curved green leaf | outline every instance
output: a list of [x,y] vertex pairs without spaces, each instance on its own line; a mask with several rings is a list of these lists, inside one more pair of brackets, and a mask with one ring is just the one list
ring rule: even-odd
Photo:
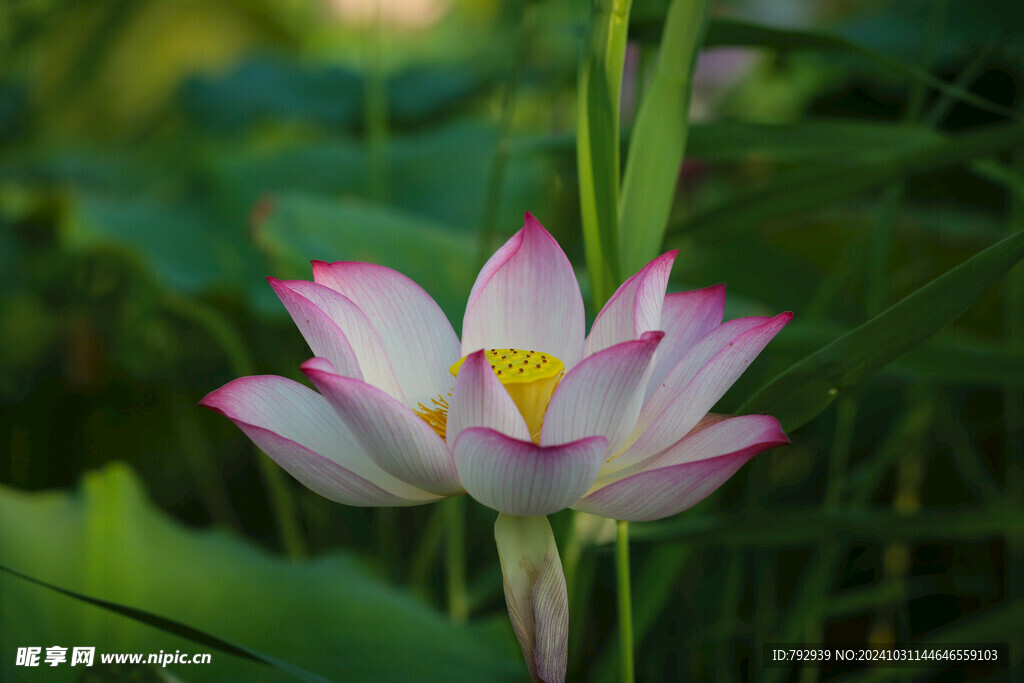
[[792,366],[760,390],[738,410],[742,413],[767,412],[777,417],[787,431],[798,428],[820,414],[840,393],[864,379],[913,348],[958,317],[1024,256],[1024,232],[1011,235],[925,285],[876,317]]
[[265,664],[290,674],[302,680],[326,683],[327,679],[296,666],[244,646],[235,644],[178,622],[131,607],[95,598],[62,588],[32,577],[0,564],[0,571],[28,582],[90,605],[106,610],[186,639],[204,647],[215,649],[230,655]]

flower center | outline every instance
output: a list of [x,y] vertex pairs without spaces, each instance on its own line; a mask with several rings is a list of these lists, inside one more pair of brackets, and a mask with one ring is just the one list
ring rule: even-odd
[[[564,364],[553,355],[535,351],[514,349],[488,349],[485,353],[488,363],[522,414],[534,442],[538,442],[545,413],[553,393],[564,372]],[[446,435],[447,412],[448,404],[442,396],[432,400],[434,408],[428,408],[420,404],[416,413],[430,425],[444,439]],[[451,374],[456,377],[465,360],[465,356],[450,367]]]

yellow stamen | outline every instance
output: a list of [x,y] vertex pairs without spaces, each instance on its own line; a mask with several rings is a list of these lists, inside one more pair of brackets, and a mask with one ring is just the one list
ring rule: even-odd
[[[523,416],[534,442],[538,442],[545,413],[553,393],[564,372],[564,364],[557,358],[550,354],[529,350],[507,349],[485,349],[485,356],[491,368],[513,400]],[[457,376],[465,357],[451,366],[450,370],[453,376]]]
[[[439,396],[430,400],[435,407],[429,408],[420,403],[414,413],[422,419],[444,440],[446,436],[447,417],[449,406],[447,401],[443,396]],[[448,396],[452,395],[448,392]]]

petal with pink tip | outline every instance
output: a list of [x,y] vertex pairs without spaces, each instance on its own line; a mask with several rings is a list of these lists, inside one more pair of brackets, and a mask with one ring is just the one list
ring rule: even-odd
[[608,441],[608,450],[613,453],[619,448],[632,431],[641,410],[643,395],[652,360],[664,335],[663,331],[644,332],[640,340],[623,342],[586,357],[562,379],[554,393],[545,415],[540,443],[545,446],[570,442],[593,435],[604,436]]
[[[620,520],[647,521],[668,517],[691,507],[705,498],[725,482],[744,464],[763,450],[788,443],[786,436],[773,418],[766,416],[743,416],[716,423],[688,437],[640,471],[601,487],[574,505],[575,509]],[[761,418],[752,421],[745,418]]]
[[762,450],[789,442],[777,419],[768,415],[750,415],[732,416],[717,414],[708,414],[681,440],[661,453],[626,470],[616,472],[609,476],[601,476],[594,487],[599,488],[640,472],[714,458],[724,454],[734,453],[759,445]]
[[584,494],[594,482],[603,461],[607,442],[604,437],[596,436],[557,446],[543,447],[528,441],[520,441],[488,428],[474,427],[463,430],[454,443],[454,457],[459,476],[467,492],[478,501],[503,513],[520,516],[547,515],[567,507]]
[[655,258],[642,269],[623,283],[609,299],[595,320],[586,341],[584,356],[588,356],[618,343],[639,339],[643,332],[662,329],[661,324],[662,308],[670,272],[678,251],[673,250]]
[[[383,390],[403,403],[405,399],[380,338],[363,311],[349,299],[330,288],[307,281],[283,281],[267,278],[302,333],[314,354],[330,361],[338,374],[363,380]],[[353,360],[356,367],[352,372]]]
[[[723,324],[695,346],[677,365],[643,408],[634,433],[636,437],[626,450],[609,463],[607,471],[616,471],[641,461],[667,448],[685,436],[725,393],[771,340],[792,319],[792,314],[787,312],[770,319],[743,319]],[[731,336],[737,329],[742,330],[739,334]]]
[[503,577],[503,587],[510,619],[518,640],[532,680],[552,683],[564,681],[567,661],[568,615],[568,600],[566,583],[557,548],[550,525],[545,517],[518,517],[500,514],[495,523],[495,536]]
[[471,427],[487,427],[524,441],[530,441],[530,432],[522,415],[509,394],[495,375],[486,358],[484,350],[469,354],[459,371],[449,404],[446,441],[453,444],[463,429]]
[[406,398],[406,404],[411,407],[448,392],[452,385],[449,367],[460,358],[459,340],[445,315],[427,292],[405,275],[384,266],[358,262],[339,262],[331,264],[313,261],[314,280],[342,294],[353,302],[363,311],[378,334]]
[[402,506],[423,504],[439,500],[437,496],[410,485],[383,471],[364,454],[349,431],[323,397],[297,382],[276,376],[256,376],[237,379],[207,395],[199,404],[229,417],[264,452],[303,484],[320,495],[344,504],[356,506]]
[[463,323],[462,354],[466,355],[481,348],[511,348],[540,351],[557,356],[570,369],[582,358],[585,329],[584,304],[572,266],[559,245],[531,214],[526,213],[524,227],[509,239],[484,265],[471,291]]
[[699,290],[671,293],[667,294],[662,308],[660,329],[665,332],[666,336],[659,348],[645,394],[645,401],[652,395],[673,368],[697,342],[722,323],[726,290],[725,285],[721,284]]
[[453,495],[462,491],[451,455],[442,440],[427,423],[386,393],[362,381],[335,374],[327,363],[320,359],[315,358],[303,364],[301,368],[327,400],[350,430],[362,448],[377,465],[394,476],[433,493],[441,495]]

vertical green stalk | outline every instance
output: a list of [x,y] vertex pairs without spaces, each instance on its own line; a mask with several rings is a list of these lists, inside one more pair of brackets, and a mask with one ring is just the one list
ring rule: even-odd
[[682,163],[688,136],[688,117],[692,91],[693,74],[704,36],[710,0],[673,0],[667,13],[654,74],[647,92],[640,104],[633,129],[620,197],[618,235],[623,269],[627,275],[636,272],[655,256],[661,245],[675,196],[679,170]]
[[386,201],[389,193],[389,184],[387,164],[387,147],[389,139],[385,67],[384,63],[383,28],[379,6],[377,16],[367,38],[366,57],[366,91],[364,101],[368,141],[368,194],[372,199],[382,202]]
[[620,180],[619,107],[623,64],[627,40],[631,0],[595,0],[588,41],[580,71],[577,96],[577,162],[584,240],[595,310],[599,310],[614,291],[621,277],[618,253],[618,199]]
[[496,147],[489,172],[487,190],[480,229],[480,240],[478,248],[478,263],[483,264],[492,252],[496,231],[496,226],[509,153],[509,139],[514,115],[519,82],[525,60],[528,40],[528,28],[526,11],[523,0],[515,0],[511,5],[511,20],[518,26],[514,58],[501,94],[501,109]]
[[466,586],[465,563],[465,497],[455,496],[441,502],[446,512],[445,528],[447,532],[445,549],[448,609],[451,620],[461,623],[467,620],[469,613],[469,599]]
[[616,556],[618,611],[621,660],[621,671],[623,683],[635,683],[634,664],[632,599],[631,595],[628,521],[618,520],[617,525],[616,548]]

